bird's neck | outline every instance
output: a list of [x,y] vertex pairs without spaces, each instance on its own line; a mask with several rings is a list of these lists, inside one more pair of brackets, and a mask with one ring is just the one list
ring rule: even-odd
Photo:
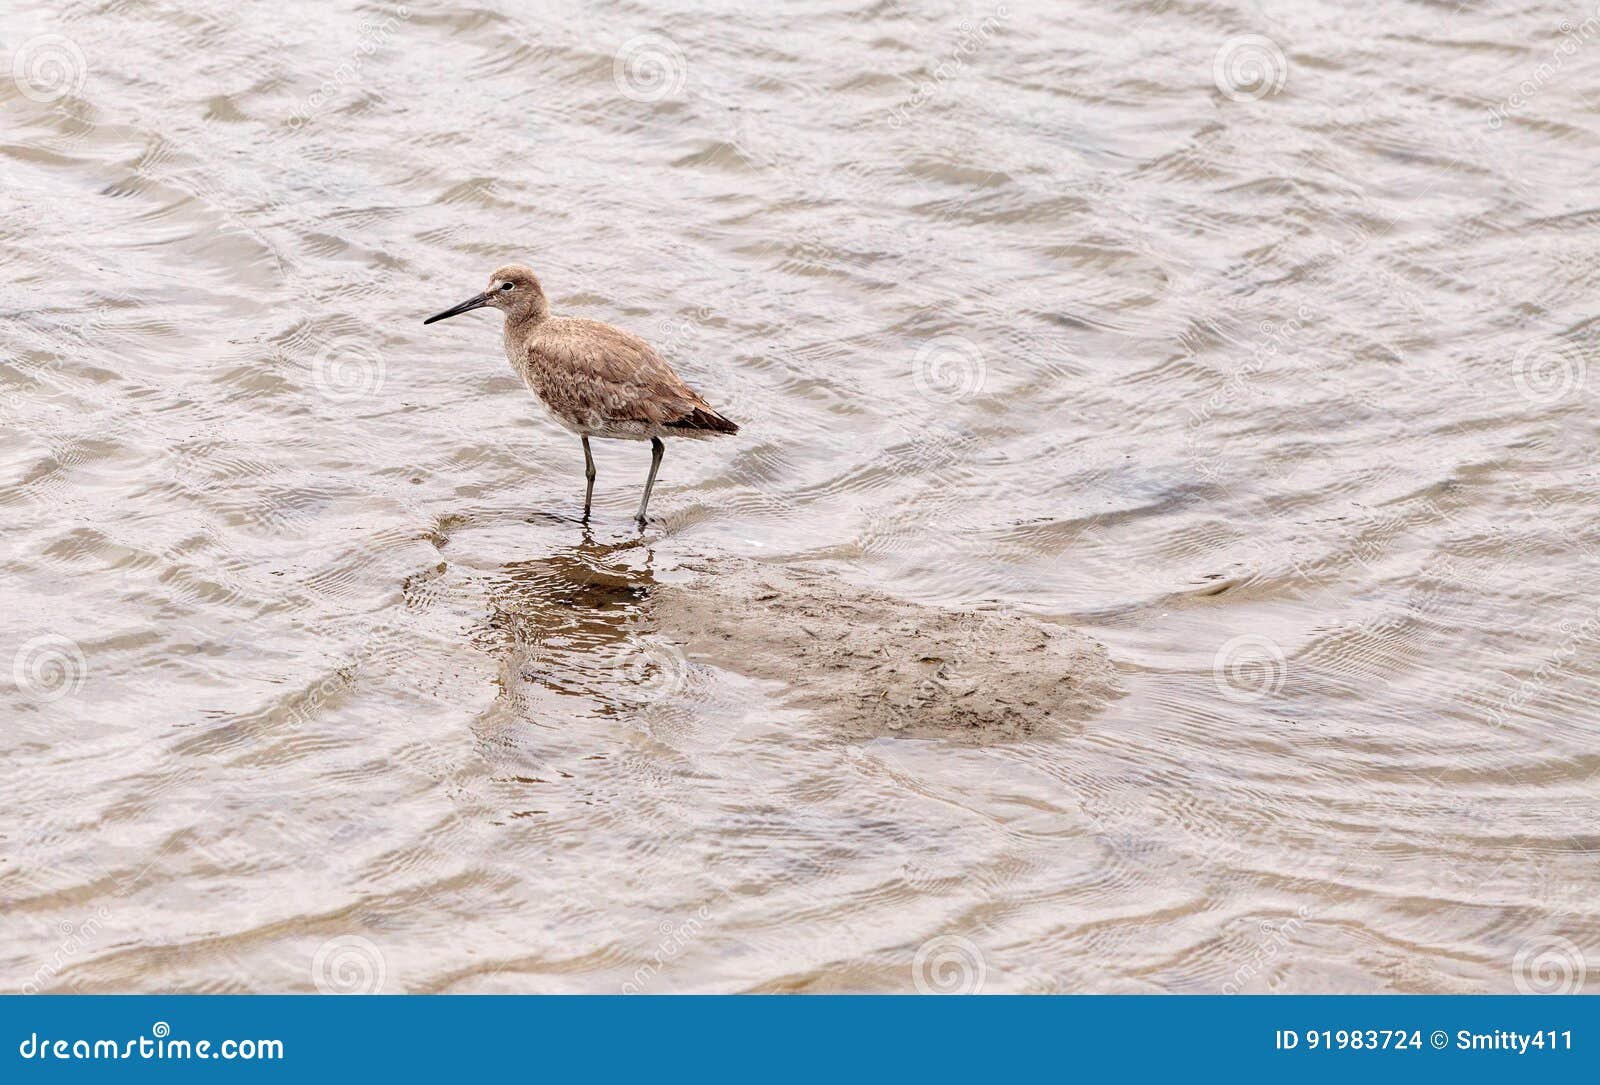
[[513,314],[508,313],[504,326],[504,335],[508,346],[523,342],[530,331],[549,318],[548,304],[541,298],[539,304],[530,311],[520,312]]

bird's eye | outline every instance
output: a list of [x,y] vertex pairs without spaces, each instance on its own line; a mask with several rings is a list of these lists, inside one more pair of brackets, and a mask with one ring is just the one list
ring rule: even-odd
[[507,282],[502,285],[500,289],[503,291],[510,291],[514,289],[514,284],[510,282]]

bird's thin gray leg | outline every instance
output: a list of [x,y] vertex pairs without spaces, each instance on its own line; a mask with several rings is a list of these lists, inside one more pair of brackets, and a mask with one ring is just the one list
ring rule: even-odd
[[646,523],[646,513],[656,475],[664,454],[664,445],[659,437],[652,437],[652,462],[639,509],[635,518],[641,527]]
[[584,435],[581,439],[585,458],[585,464],[586,489],[583,516],[584,521],[589,520],[596,471],[590,448],[589,439]]

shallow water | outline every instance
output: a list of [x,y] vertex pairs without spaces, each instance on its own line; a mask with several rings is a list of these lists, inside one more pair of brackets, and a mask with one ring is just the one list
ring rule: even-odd
[[[0,987],[7,990],[766,991],[1484,991],[1600,989],[1595,642],[1600,639],[1593,387],[1600,22],[1569,6],[1060,3],[405,5],[102,2],[43,10],[6,0],[0,32],[0,403],[5,606],[0,613]],[[1083,629],[1109,646],[1127,694],[1079,727],[1002,740],[841,736],[727,659],[689,658],[651,622],[651,592],[737,556],[804,565],[917,602],[955,608],[996,601]],[[598,444],[597,518],[580,527],[581,454],[509,374],[492,314],[420,327],[510,258],[534,264],[558,308],[644,333],[743,431],[736,439],[670,447],[642,540],[628,522],[648,460],[639,444]]]

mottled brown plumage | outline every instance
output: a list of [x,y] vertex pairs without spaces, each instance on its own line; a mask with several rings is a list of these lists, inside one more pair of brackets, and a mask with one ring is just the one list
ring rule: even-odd
[[509,264],[494,271],[488,290],[427,320],[425,324],[485,306],[505,311],[504,345],[512,367],[562,426],[580,437],[585,452],[587,485],[584,515],[588,518],[592,495],[594,472],[588,437],[651,440],[653,453],[651,470],[636,519],[643,524],[653,482],[663,454],[662,436],[707,437],[738,432],[738,426],[718,413],[703,398],[687,386],[667,362],[644,340],[610,325],[593,320],[552,316],[537,276],[526,266]]
[[551,317],[535,321],[508,316],[505,328],[506,355],[516,371],[565,428],[580,435],[642,440],[664,435],[701,436],[737,432],[737,426],[717,413],[642,339],[609,325],[588,319]]

